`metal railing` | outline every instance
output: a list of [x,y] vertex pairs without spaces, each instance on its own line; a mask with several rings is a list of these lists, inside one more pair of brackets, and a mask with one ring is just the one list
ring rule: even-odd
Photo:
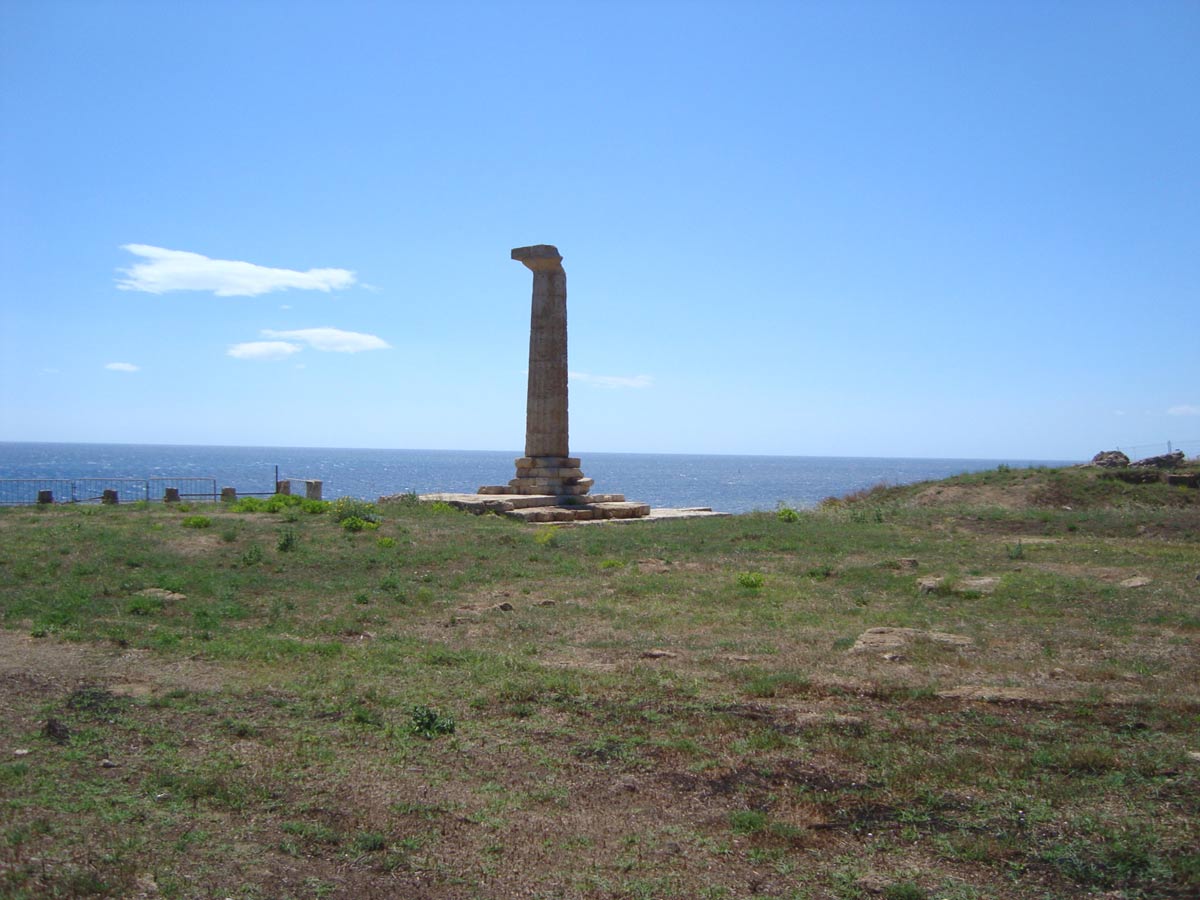
[[216,478],[196,477],[155,477],[151,478],[54,478],[0,479],[0,506],[29,505],[48,502],[59,503],[136,502],[140,501],[161,502],[166,498],[169,489],[176,492],[179,500],[208,501],[217,502],[220,498]]

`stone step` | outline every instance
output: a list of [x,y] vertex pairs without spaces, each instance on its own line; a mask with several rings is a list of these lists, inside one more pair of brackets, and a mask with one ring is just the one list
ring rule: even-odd
[[518,477],[511,480],[509,484],[516,494],[585,495],[593,484],[593,479],[581,479],[569,481],[553,479],[544,479],[522,478]]
[[583,471],[577,467],[549,467],[535,466],[533,467],[518,467],[516,471],[517,478],[575,479],[583,478]]
[[602,518],[625,519],[646,517],[650,512],[650,506],[644,503],[634,502],[610,502],[608,503],[596,503],[591,505],[596,518]]
[[577,468],[581,466],[581,459],[573,457],[554,457],[543,456],[539,457],[522,457],[514,460],[515,465],[518,469],[536,467],[559,468]]

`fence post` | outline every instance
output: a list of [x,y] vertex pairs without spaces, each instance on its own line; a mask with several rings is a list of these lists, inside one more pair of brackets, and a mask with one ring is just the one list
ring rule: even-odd
[[220,494],[220,498],[222,502],[232,503],[237,502],[237,490],[233,487],[223,487]]
[[175,503],[180,501],[179,489],[176,487],[167,487],[165,490],[163,499],[164,503]]
[[323,484],[322,480],[310,479],[305,481],[306,487],[306,498],[312,500],[322,500],[322,488]]
[[101,503],[106,504],[114,505],[119,503],[118,491],[114,489],[104,489]]
[[290,480],[281,480],[276,482],[276,493],[282,495],[291,495]]

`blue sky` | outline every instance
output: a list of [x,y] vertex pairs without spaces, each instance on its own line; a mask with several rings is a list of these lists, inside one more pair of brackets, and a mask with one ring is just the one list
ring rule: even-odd
[[572,450],[1073,459],[1115,446],[1179,445],[1200,454],[1200,4],[1189,2],[440,3],[2,1],[0,5],[0,268],[0,440],[23,440],[519,450],[523,443],[530,276],[508,250],[535,242],[558,245],[569,279]]

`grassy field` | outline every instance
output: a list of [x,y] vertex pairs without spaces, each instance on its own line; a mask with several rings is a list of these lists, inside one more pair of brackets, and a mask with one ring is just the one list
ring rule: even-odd
[[0,896],[172,898],[1060,898],[1193,898],[1200,895],[1200,510],[1196,490],[1102,479],[1095,470],[999,470],[928,485],[878,490],[809,512],[552,528],[402,501],[378,509],[306,505],[60,507],[0,510]]

